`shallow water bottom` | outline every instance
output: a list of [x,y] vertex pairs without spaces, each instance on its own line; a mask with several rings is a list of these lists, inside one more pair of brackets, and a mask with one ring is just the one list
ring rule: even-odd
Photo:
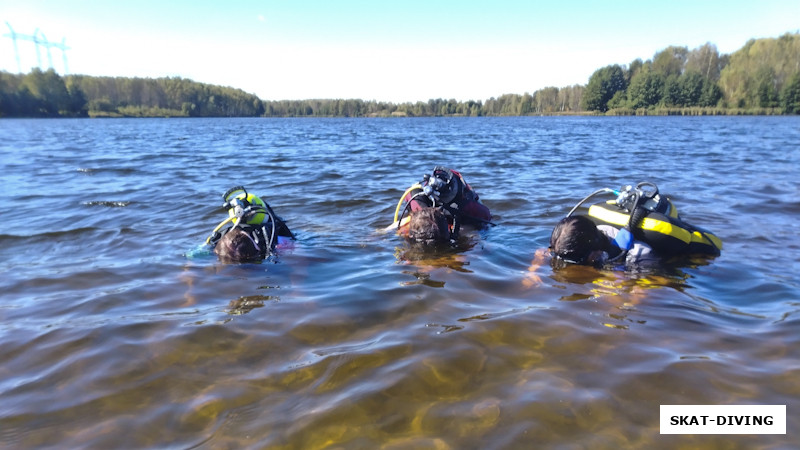
[[[0,121],[0,173],[10,214],[0,222],[0,430],[1,448],[451,448],[797,448],[800,404],[800,302],[796,172],[800,131],[797,118],[557,118],[551,117],[406,120],[128,120]],[[649,273],[543,266],[529,270],[535,250],[547,247],[553,224],[590,191],[648,180],[672,197],[686,221],[711,229],[724,240],[722,256],[712,260],[692,260]],[[458,249],[438,254],[413,252],[385,228],[404,189],[440,163],[459,169],[491,210],[497,225],[465,236]],[[299,237],[295,248],[259,264],[227,265],[196,249],[224,216],[219,195],[240,183],[264,197]],[[660,435],[660,405],[787,405],[786,435]],[[619,158],[597,156],[623,154],[638,162],[622,167]]]

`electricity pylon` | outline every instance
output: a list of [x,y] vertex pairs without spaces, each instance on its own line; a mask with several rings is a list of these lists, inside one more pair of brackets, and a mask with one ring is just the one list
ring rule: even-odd
[[64,75],[68,73],[66,50],[70,49],[66,45],[64,37],[60,44],[48,41],[44,33],[37,28],[32,35],[27,35],[16,33],[8,22],[5,22],[11,33],[3,35],[11,38],[13,42],[18,69],[18,73],[22,73],[19,53],[17,43],[17,38],[34,42],[37,58],[38,67],[41,68],[42,64],[39,46],[43,46],[47,51],[49,66],[52,70],[54,68],[52,60],[51,48],[56,48],[61,50],[64,64]]

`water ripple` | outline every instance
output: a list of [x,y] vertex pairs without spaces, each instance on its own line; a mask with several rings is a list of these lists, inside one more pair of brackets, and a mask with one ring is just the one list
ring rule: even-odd
[[[0,223],[0,376],[0,446],[4,447],[447,448],[588,447],[793,447],[793,436],[669,436],[659,434],[659,404],[786,404],[789,412],[800,407],[800,347],[796,330],[800,322],[797,202],[800,129],[797,118],[719,117],[528,117],[524,118],[338,119],[0,120],[0,162],[8,212]],[[681,260],[654,272],[628,273],[583,268],[530,267],[535,250],[547,248],[553,224],[589,191],[650,180],[671,196],[685,220],[714,230],[726,244],[720,258]],[[496,225],[480,232],[466,231],[458,248],[438,253],[417,251],[390,232],[382,234],[404,189],[440,163],[460,170],[492,211]],[[224,217],[220,194],[241,183],[266,200],[299,236],[295,246],[259,264],[222,264],[209,252],[193,252]],[[800,429],[800,419],[790,414],[786,430]]]

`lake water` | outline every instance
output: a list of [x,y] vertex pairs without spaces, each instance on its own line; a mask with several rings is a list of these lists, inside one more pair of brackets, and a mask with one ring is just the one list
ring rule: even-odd
[[[525,118],[0,120],[0,178],[4,193],[0,231],[0,447],[127,448],[790,448],[800,442],[800,196],[800,117],[529,117]],[[650,180],[671,196],[685,220],[715,232],[725,243],[720,257],[642,275],[581,268],[555,270],[548,265],[527,272],[535,250],[547,246],[553,225],[590,191]],[[389,224],[402,191],[439,163],[460,170],[495,216],[496,227],[468,234],[458,250],[436,255],[411,255],[399,237],[378,231]],[[225,265],[197,247],[224,217],[220,194],[239,183],[266,200],[299,236],[295,248],[260,264]],[[787,435],[660,435],[659,406],[667,404],[728,405],[787,404]]]

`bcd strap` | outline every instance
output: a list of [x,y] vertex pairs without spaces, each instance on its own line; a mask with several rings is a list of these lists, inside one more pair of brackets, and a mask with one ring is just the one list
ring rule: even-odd
[[[276,234],[272,232],[275,228],[274,222],[270,221],[267,223],[261,224],[260,226],[246,225],[238,225],[242,230],[249,235],[258,248],[261,258],[264,259],[275,249],[276,242],[272,239]],[[233,228],[226,230],[226,232],[231,230]],[[269,225],[270,230],[266,229]]]

